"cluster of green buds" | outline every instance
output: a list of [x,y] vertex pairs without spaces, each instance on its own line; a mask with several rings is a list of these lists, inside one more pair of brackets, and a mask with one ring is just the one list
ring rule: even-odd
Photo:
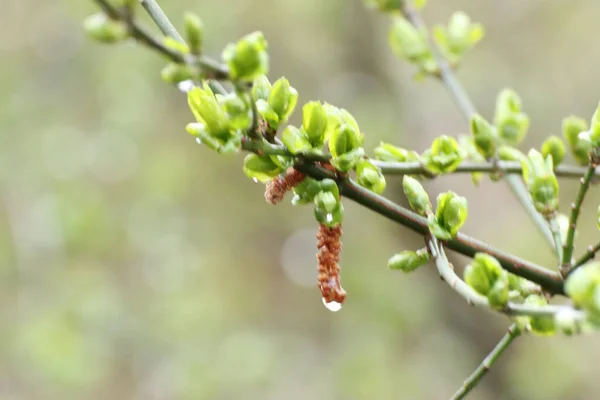
[[456,236],[459,230],[466,221],[468,214],[467,202],[466,198],[462,197],[451,191],[438,195],[436,212],[433,214],[431,202],[425,190],[419,182],[415,178],[408,176],[404,176],[403,181],[403,189],[406,196],[412,209],[420,215],[427,217],[430,233],[437,238],[441,240],[449,240]]
[[591,149],[591,141],[586,140],[585,134],[588,129],[588,123],[582,118],[572,115],[563,119],[562,124],[562,130],[563,136],[569,147],[571,154],[576,162],[581,165],[587,165],[589,162],[589,156]]
[[420,74],[434,74],[437,70],[437,63],[433,56],[428,41],[426,29],[419,29],[413,25],[410,21],[400,15],[394,15],[388,36],[388,40],[392,50],[396,56],[418,67]]
[[298,92],[291,86],[288,80],[283,77],[279,79],[272,85],[266,76],[262,75],[254,81],[252,91],[252,97],[256,104],[257,111],[274,132],[284,123],[285,123],[294,110],[298,99]]
[[522,161],[523,177],[537,211],[547,217],[552,217],[556,213],[559,203],[559,185],[556,177],[554,173],[553,158],[549,156],[545,158],[536,149],[531,149],[526,159]]
[[338,187],[335,181],[331,179],[326,179],[319,181],[309,178],[305,178],[294,190],[294,197],[291,202],[294,204],[314,204],[314,214],[316,221],[329,227],[334,227],[343,222],[344,210]]
[[243,92],[233,93],[225,96],[221,95],[215,95],[207,83],[205,82],[202,87],[195,87],[188,92],[188,102],[191,110],[196,118],[197,122],[188,124],[186,130],[200,142],[212,149],[222,153],[236,152],[239,148],[243,134],[250,126],[252,122],[252,111],[250,105],[249,95]]
[[447,26],[438,25],[433,28],[433,35],[447,59],[453,63],[460,61],[466,52],[477,44],[484,37],[484,30],[482,24],[478,23],[473,23],[468,15],[462,11],[458,11],[451,16]]
[[493,159],[503,146],[515,146],[522,142],[527,133],[529,125],[529,119],[527,115],[522,112],[522,103],[517,93],[509,89],[504,89],[499,94],[497,98],[493,125],[480,115],[478,114],[473,115],[471,119],[471,132],[474,138],[474,144],[481,155],[487,159]]

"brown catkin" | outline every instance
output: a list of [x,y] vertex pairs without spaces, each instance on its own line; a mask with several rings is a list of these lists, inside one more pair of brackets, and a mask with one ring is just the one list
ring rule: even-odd
[[341,241],[342,231],[341,223],[332,228],[320,223],[317,235],[317,245],[318,251],[317,255],[318,265],[318,285],[321,291],[323,299],[327,303],[334,301],[340,304],[343,303],[346,297],[346,291],[342,288],[340,280],[340,270],[339,261],[342,245]]
[[267,203],[275,205],[283,199],[286,193],[295,187],[305,178],[304,174],[292,167],[289,167],[283,175],[278,176],[266,184],[265,197]]

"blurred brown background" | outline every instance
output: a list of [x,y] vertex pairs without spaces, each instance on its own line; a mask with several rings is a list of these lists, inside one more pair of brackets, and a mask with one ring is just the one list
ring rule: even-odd
[[[341,312],[333,314],[323,307],[315,281],[315,224],[310,207],[268,206],[263,199],[263,187],[247,179],[241,171],[242,157],[219,155],[195,143],[183,128],[192,118],[182,94],[161,82],[158,74],[165,61],[132,43],[105,47],[87,40],[81,32],[81,19],[97,10],[90,0],[4,1],[0,19],[0,394],[2,400],[33,399],[287,399],[448,399],[504,333],[507,319],[470,308],[438,278],[432,266],[408,276],[387,270],[386,261],[394,252],[423,246],[420,238],[369,211],[347,203],[344,227],[343,283],[350,296]],[[315,98],[351,110],[365,133],[368,152],[382,140],[423,151],[437,135],[466,133],[467,124],[442,86],[435,81],[413,82],[413,69],[392,56],[386,42],[389,19],[365,8],[360,0],[268,0],[166,1],[161,3],[174,22],[188,9],[196,12],[205,20],[207,53],[218,56],[225,44],[252,30],[263,30],[270,44],[272,80],[284,74],[300,92],[300,105]],[[600,5],[596,0],[447,1],[431,0],[423,15],[429,24],[445,22],[453,11],[462,9],[486,26],[486,38],[466,58],[459,75],[482,113],[490,118],[497,93],[507,85],[520,93],[533,122],[523,149],[539,145],[547,134],[560,134],[561,117],[573,113],[589,118],[600,100],[600,45],[595,38]],[[594,399],[600,388],[596,368],[600,350],[596,337],[520,338],[473,393],[471,399]],[[470,216],[464,231],[543,265],[555,265],[552,255],[503,183],[485,182],[475,189],[467,176],[438,179],[427,186],[433,195],[450,187],[469,198]],[[592,189],[582,218],[577,253],[598,239],[594,213],[600,196]],[[385,195],[401,202],[399,179],[390,177]],[[563,212],[574,193],[576,182],[562,184]]]

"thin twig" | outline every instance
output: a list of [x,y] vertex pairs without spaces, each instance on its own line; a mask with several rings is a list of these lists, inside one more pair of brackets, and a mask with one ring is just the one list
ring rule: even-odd
[[594,258],[597,252],[600,251],[600,242],[599,242],[594,245],[587,248],[585,254],[580,257],[580,258],[576,260],[571,270],[572,271]]
[[591,161],[584,175],[581,179],[579,188],[574,203],[571,204],[571,214],[570,214],[568,230],[565,243],[563,247],[563,255],[560,271],[565,277],[571,269],[572,262],[572,258],[574,247],[574,238],[581,207],[586,193],[589,188],[591,180],[594,174],[596,165]]
[[[475,172],[490,173],[499,172],[503,174],[513,174],[522,175],[522,163],[515,161],[480,162],[472,161],[463,161],[452,174],[457,173],[477,173]],[[426,168],[419,162],[391,162],[387,161],[371,160],[373,164],[381,168],[382,173],[390,175],[400,175],[413,174],[418,175],[427,172]],[[567,165],[560,165],[555,168],[554,172],[557,177],[574,178],[579,178],[585,173],[586,169],[582,167]],[[594,175],[600,175],[600,170],[596,170]]]
[[142,6],[150,16],[159,28],[164,35],[171,37],[181,43],[186,43],[182,37],[155,0],[139,0]]
[[[466,91],[456,77],[452,68],[442,54],[434,40],[428,35],[432,53],[438,65],[439,75],[454,99],[456,104],[461,110],[465,118],[469,121],[477,111]],[[544,237],[551,246],[554,246],[554,241],[549,229],[544,218],[536,210],[525,186],[520,177],[512,175],[507,175],[505,179],[512,191]],[[427,27],[417,12],[406,2],[402,2],[401,11],[406,18],[418,29],[427,31]]]
[[451,288],[465,299],[467,303],[476,307],[492,311],[497,311],[510,316],[524,315],[537,317],[544,316],[553,316],[563,310],[568,309],[576,313],[577,318],[581,319],[585,318],[585,313],[574,310],[570,307],[566,306],[549,305],[539,306],[508,302],[504,308],[500,309],[492,309],[487,298],[480,294],[458,277],[446,256],[443,248],[436,238],[431,238],[427,243],[439,273],[442,278]]
[[450,400],[459,400],[464,398],[479,382],[489,371],[491,367],[499,358],[510,345],[516,337],[518,337],[521,333],[516,324],[513,324],[509,327],[507,332],[499,342],[478,367],[464,382],[462,387],[454,394]]
[[555,252],[559,261],[562,260],[563,256],[562,238],[559,225],[557,221],[556,216],[549,218],[548,222],[554,239],[554,244]]

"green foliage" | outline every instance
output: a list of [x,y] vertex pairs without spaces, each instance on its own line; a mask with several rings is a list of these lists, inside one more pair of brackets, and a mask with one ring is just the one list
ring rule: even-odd
[[484,30],[482,24],[478,23],[473,23],[468,15],[461,10],[452,14],[447,26],[438,25],[434,27],[433,32],[434,37],[447,58],[452,62],[456,62],[460,60],[466,52],[477,44],[484,37]]
[[375,156],[379,160],[385,161],[406,162],[413,162],[419,160],[419,155],[417,152],[398,147],[388,143],[380,142],[380,145],[374,149]]
[[600,262],[595,261],[582,266],[577,269],[569,275],[565,283],[565,291],[569,297],[573,300],[574,304],[579,307],[587,310],[595,314],[600,315]]
[[589,154],[591,150],[591,142],[580,137],[581,133],[587,131],[587,122],[583,119],[572,115],[563,119],[562,126],[563,135],[576,162],[582,165],[587,165],[589,162]]
[[531,149],[526,160],[522,160],[523,176],[526,183],[535,207],[537,211],[546,216],[554,214],[558,208],[559,202],[559,185],[553,170],[552,157],[543,158],[542,154],[534,149]]
[[[553,335],[556,330],[556,326],[554,318],[551,314],[550,316],[546,316],[532,317],[529,318],[529,325],[532,332],[536,334],[546,336]],[[539,306],[544,306],[548,304],[548,301],[543,297],[539,295],[530,295],[525,299],[524,304],[528,305]]]
[[426,216],[432,213],[432,206],[427,193],[423,187],[416,179],[410,176],[406,175],[403,178],[403,189],[406,196],[412,209],[419,214],[423,216]]
[[419,67],[421,71],[429,73],[435,72],[437,65],[431,53],[427,40],[427,36],[426,32],[418,30],[415,26],[402,16],[395,16],[389,32],[388,39],[390,45],[393,51],[399,58],[404,59],[413,64]]
[[343,172],[346,172],[354,168],[358,162],[364,155],[364,150],[362,147],[364,136],[360,131],[357,123],[353,116],[345,109],[338,109],[331,106],[328,121],[328,144],[329,150],[332,156],[331,164],[337,169]]
[[268,46],[266,41],[262,32],[254,32],[245,36],[236,43],[231,43],[226,46],[223,52],[222,57],[229,68],[229,72],[232,79],[251,82],[256,78],[261,75],[267,74],[269,67],[268,62],[269,60],[267,50]]
[[378,194],[380,194],[384,191],[386,186],[386,182],[385,178],[381,172],[380,168],[374,165],[368,160],[360,160],[357,165],[356,168],[357,183],[365,188]]
[[468,214],[467,205],[467,199],[456,194],[456,193],[449,191],[438,196],[436,214],[428,214],[428,223],[431,234],[441,240],[448,240],[454,237],[465,222]]
[[496,147],[497,135],[495,127],[491,125],[488,121],[478,114],[474,114],[471,118],[470,123],[471,132],[473,135],[475,145],[480,154],[487,159],[494,157],[496,152]]
[[185,34],[191,53],[196,54],[200,54],[202,50],[202,47],[204,39],[204,25],[200,17],[195,14],[191,12],[184,12],[184,22]]
[[566,151],[565,146],[562,140],[557,136],[552,135],[547,138],[542,145],[541,152],[544,159],[546,159],[549,155],[552,159],[554,167],[560,164],[564,158]]
[[282,170],[279,165],[276,164],[270,156],[259,156],[255,154],[250,154],[245,157],[244,162],[243,171],[248,178],[255,179],[260,182],[264,183],[269,181],[278,175]]
[[497,134],[502,141],[506,144],[513,146],[520,144],[525,137],[529,126],[529,118],[526,114],[522,112],[522,103],[520,98],[516,92],[510,89],[504,89],[499,94],[497,98],[494,119],[494,123],[497,128]]
[[406,251],[396,254],[389,259],[388,264],[388,268],[401,271],[405,273],[409,273],[426,264],[430,259],[430,255],[426,249],[420,249],[416,251]]
[[444,174],[453,172],[466,157],[466,152],[460,147],[455,139],[451,137],[443,135],[435,139],[430,149],[427,149],[422,155],[422,159],[426,168],[430,171],[437,174]]
[[84,29],[88,36],[102,43],[113,44],[122,41],[128,37],[129,33],[126,24],[120,21],[116,21],[109,18],[103,13],[97,13],[86,18],[83,25]]

